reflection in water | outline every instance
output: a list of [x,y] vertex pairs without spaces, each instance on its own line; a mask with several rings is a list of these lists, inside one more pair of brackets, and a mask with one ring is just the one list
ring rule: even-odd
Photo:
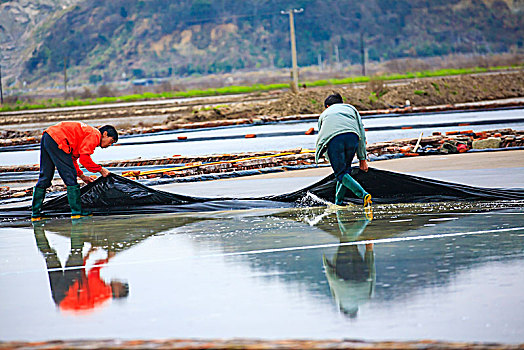
[[[400,302],[412,295],[431,288],[453,285],[458,277],[466,271],[478,269],[483,265],[513,259],[518,260],[522,255],[522,234],[510,228],[522,226],[521,203],[509,203],[506,210],[501,203],[441,203],[416,205],[374,206],[374,219],[371,223],[365,219],[366,213],[360,208],[350,206],[343,210],[335,210],[331,208],[304,208],[295,210],[296,215],[292,215],[292,211],[276,214],[280,218],[292,218],[338,238],[341,245],[334,250],[326,248],[322,257],[325,277],[328,282],[330,292],[343,313],[355,317],[357,308],[367,302],[373,296],[373,310],[384,300]],[[363,285],[360,296],[356,296],[351,290],[360,276]],[[363,241],[376,240],[374,247],[368,246],[366,252]],[[321,294],[321,288],[310,288]],[[380,280],[375,282],[375,270]],[[340,266],[344,261],[346,271]],[[367,281],[363,283],[363,276],[367,276]],[[376,257],[372,256],[371,251],[375,251]],[[368,312],[366,317],[373,317]],[[424,238],[433,235],[432,239]]]
[[91,311],[105,304],[110,300],[116,298],[127,298],[129,291],[128,283],[112,279],[109,284],[101,278],[100,273],[102,268],[117,254],[113,251],[106,251],[106,257],[102,259],[92,259],[92,255],[97,249],[92,246],[84,257],[83,251],[85,238],[92,229],[92,222],[90,218],[71,220],[70,225],[71,243],[69,256],[63,268],[56,251],[51,247],[45,233],[44,224],[35,222],[33,226],[37,247],[46,260],[51,291],[54,302],[62,311],[70,311],[76,313],[83,313]]
[[[61,220],[33,223],[34,235],[38,249],[45,258],[49,277],[49,281],[53,300],[60,310],[78,313],[86,313],[107,304],[112,299],[126,298],[129,293],[129,286],[127,282],[112,280],[108,283],[101,278],[101,270],[118,254],[141,242],[152,235],[203,219],[181,217],[174,220],[170,218],[162,218],[152,221],[152,217],[138,217],[130,219],[94,220],[91,216],[76,220]],[[46,235],[46,231],[70,237],[70,251],[66,262],[63,267],[56,252],[51,246]],[[84,248],[87,243],[91,246],[84,255]]]
[[[375,265],[373,247],[373,243],[365,244],[365,250],[363,256],[359,250],[359,245],[340,245],[337,250],[334,256],[331,260],[323,254],[323,263],[326,276],[332,294],[335,299],[340,310],[345,314],[353,318],[357,316],[358,309],[359,305],[364,303],[369,300],[372,294],[376,279],[375,274]],[[366,211],[366,219],[362,219],[352,222],[348,222],[344,220],[344,214],[346,210],[338,209],[336,213],[339,230],[336,235],[341,243],[348,243],[357,240],[371,220],[372,216],[371,210]],[[336,232],[332,231],[330,233],[334,234]]]
[[[440,203],[411,205],[375,205],[371,223],[360,206],[277,209],[263,209],[182,214],[98,217],[86,220],[75,226],[68,220],[51,220],[28,231],[25,227],[0,229],[0,299],[9,301],[2,309],[0,320],[0,339],[118,338],[215,337],[247,337],[270,338],[303,337],[369,339],[432,339],[521,342],[524,317],[518,305],[524,305],[524,232],[522,204],[480,203]],[[105,301],[91,303],[89,317],[72,317],[56,310],[49,296],[49,287],[57,306],[69,296],[89,290],[92,278],[105,293]],[[107,276],[130,282],[130,293],[123,303],[115,303]],[[47,263],[47,271],[42,271],[42,253]],[[95,262],[101,263],[98,270],[93,270]],[[40,251],[34,250],[35,238]],[[62,254],[66,240],[66,255]]]

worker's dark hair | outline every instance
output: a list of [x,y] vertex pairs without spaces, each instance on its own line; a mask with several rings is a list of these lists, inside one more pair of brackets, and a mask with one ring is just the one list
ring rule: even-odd
[[338,93],[333,93],[326,98],[324,102],[324,105],[326,108],[334,104],[339,104],[344,103],[343,100],[342,96]]
[[115,143],[118,141],[118,133],[116,129],[111,125],[107,125],[103,126],[98,129],[102,135],[105,132],[107,132],[107,136],[110,137],[112,137]]

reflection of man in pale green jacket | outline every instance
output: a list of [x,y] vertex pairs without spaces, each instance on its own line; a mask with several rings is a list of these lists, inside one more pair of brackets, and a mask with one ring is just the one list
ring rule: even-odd
[[342,204],[347,187],[358,197],[364,200],[364,206],[367,207],[371,204],[371,195],[363,189],[361,185],[351,177],[351,164],[356,152],[360,162],[359,166],[362,171],[368,171],[368,166],[366,160],[366,141],[364,128],[358,111],[352,106],[348,104],[344,104],[341,95],[337,93],[327,97],[324,103],[326,108],[319,118],[318,123],[318,135],[316,145],[316,162],[318,163],[320,157],[327,155],[337,179],[336,196],[336,205]]
[[[373,244],[366,244],[363,258],[359,250],[359,245],[353,245],[340,245],[333,259],[329,260],[326,256],[323,256],[323,263],[327,280],[331,291],[339,308],[343,313],[352,317],[356,317],[359,306],[368,301],[372,294],[376,279]],[[346,243],[355,241],[363,232],[369,221],[367,220],[361,220],[348,224],[344,222],[341,216],[341,211],[337,211],[337,217],[341,234],[339,237],[341,243]]]

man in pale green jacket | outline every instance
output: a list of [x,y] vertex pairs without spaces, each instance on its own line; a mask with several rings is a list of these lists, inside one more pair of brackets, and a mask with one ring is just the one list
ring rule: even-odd
[[336,204],[341,206],[347,188],[351,190],[356,196],[363,199],[364,208],[371,206],[371,195],[366,191],[362,187],[358,182],[351,177],[351,164],[356,152],[359,162],[359,166],[361,170],[367,172],[368,168],[366,160],[366,144],[365,131],[359,113],[352,105],[344,104],[343,100],[340,94],[336,93],[327,97],[324,103],[326,108],[319,118],[318,123],[318,136],[316,144],[316,162],[318,163],[320,157],[326,156],[330,162],[337,180],[336,195]]

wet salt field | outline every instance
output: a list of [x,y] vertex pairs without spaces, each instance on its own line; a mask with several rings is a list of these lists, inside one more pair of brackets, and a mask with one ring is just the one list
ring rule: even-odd
[[[144,135],[122,138],[116,146],[105,149],[96,149],[92,158],[101,161],[142,158],[144,159],[177,155],[191,156],[208,154],[284,150],[299,147],[309,149],[315,149],[316,135],[305,135],[304,132],[310,128],[317,128],[317,121],[306,122],[232,127],[201,130],[179,130],[175,132],[151,135]],[[368,144],[402,138],[416,138],[422,133],[427,136],[434,131],[444,132],[454,130],[468,130],[479,131],[503,128],[513,128],[519,130],[524,128],[524,109],[509,109],[505,110],[444,113],[392,116],[381,115],[363,119],[364,126],[370,130],[366,133]],[[0,165],[36,164],[39,160],[39,149],[0,152]],[[440,126],[451,122],[459,124],[476,123],[485,123],[480,125]],[[244,139],[245,134],[256,134],[256,138]],[[187,141],[178,141],[179,136],[187,137]],[[412,129],[400,129],[404,126],[414,127]]]
[[524,293],[524,235],[522,202],[454,203],[374,206],[374,220],[367,220],[359,207],[316,206],[301,208],[218,211],[205,213],[96,217],[76,221],[57,219],[33,226],[28,222],[3,223],[0,228],[0,296],[3,301],[0,322],[0,340],[103,339],[221,338],[248,337],[269,339],[286,338],[393,340],[428,339],[517,343],[524,341]]
[[[477,342],[524,343],[524,201],[469,202],[373,205],[373,215],[366,215],[360,206],[339,207],[310,195],[305,200],[290,204],[254,205],[243,210],[229,210],[227,202],[210,206],[207,212],[98,216],[75,220],[56,218],[33,224],[26,220],[0,220],[0,300],[0,341],[33,341],[83,339],[237,338],[286,339],[432,340]],[[317,125],[313,122],[226,128],[122,138],[120,146],[96,151],[94,161],[142,157],[221,153],[314,147],[316,136],[297,134]],[[250,177],[227,180],[159,185],[154,188],[177,194],[218,198],[231,196],[248,197],[287,193],[310,185],[326,175],[320,169],[294,176]],[[414,166],[403,169],[405,173],[475,186],[502,188],[524,188],[522,159],[513,157],[513,164],[495,165],[487,163],[480,168],[453,168],[430,170]],[[524,122],[507,123],[507,119],[522,119],[524,110],[455,113],[363,119],[366,127],[375,127],[445,121],[494,120],[492,125],[437,128],[441,130],[481,130],[510,127],[522,129]],[[436,128],[368,131],[368,143],[429,134]],[[134,144],[138,141],[170,141],[181,135],[204,138],[278,132],[283,135],[242,139],[218,139],[205,141]],[[38,151],[0,152],[0,165],[38,163]],[[448,164],[452,157],[432,156],[432,164]],[[29,204],[18,199],[9,205]]]

